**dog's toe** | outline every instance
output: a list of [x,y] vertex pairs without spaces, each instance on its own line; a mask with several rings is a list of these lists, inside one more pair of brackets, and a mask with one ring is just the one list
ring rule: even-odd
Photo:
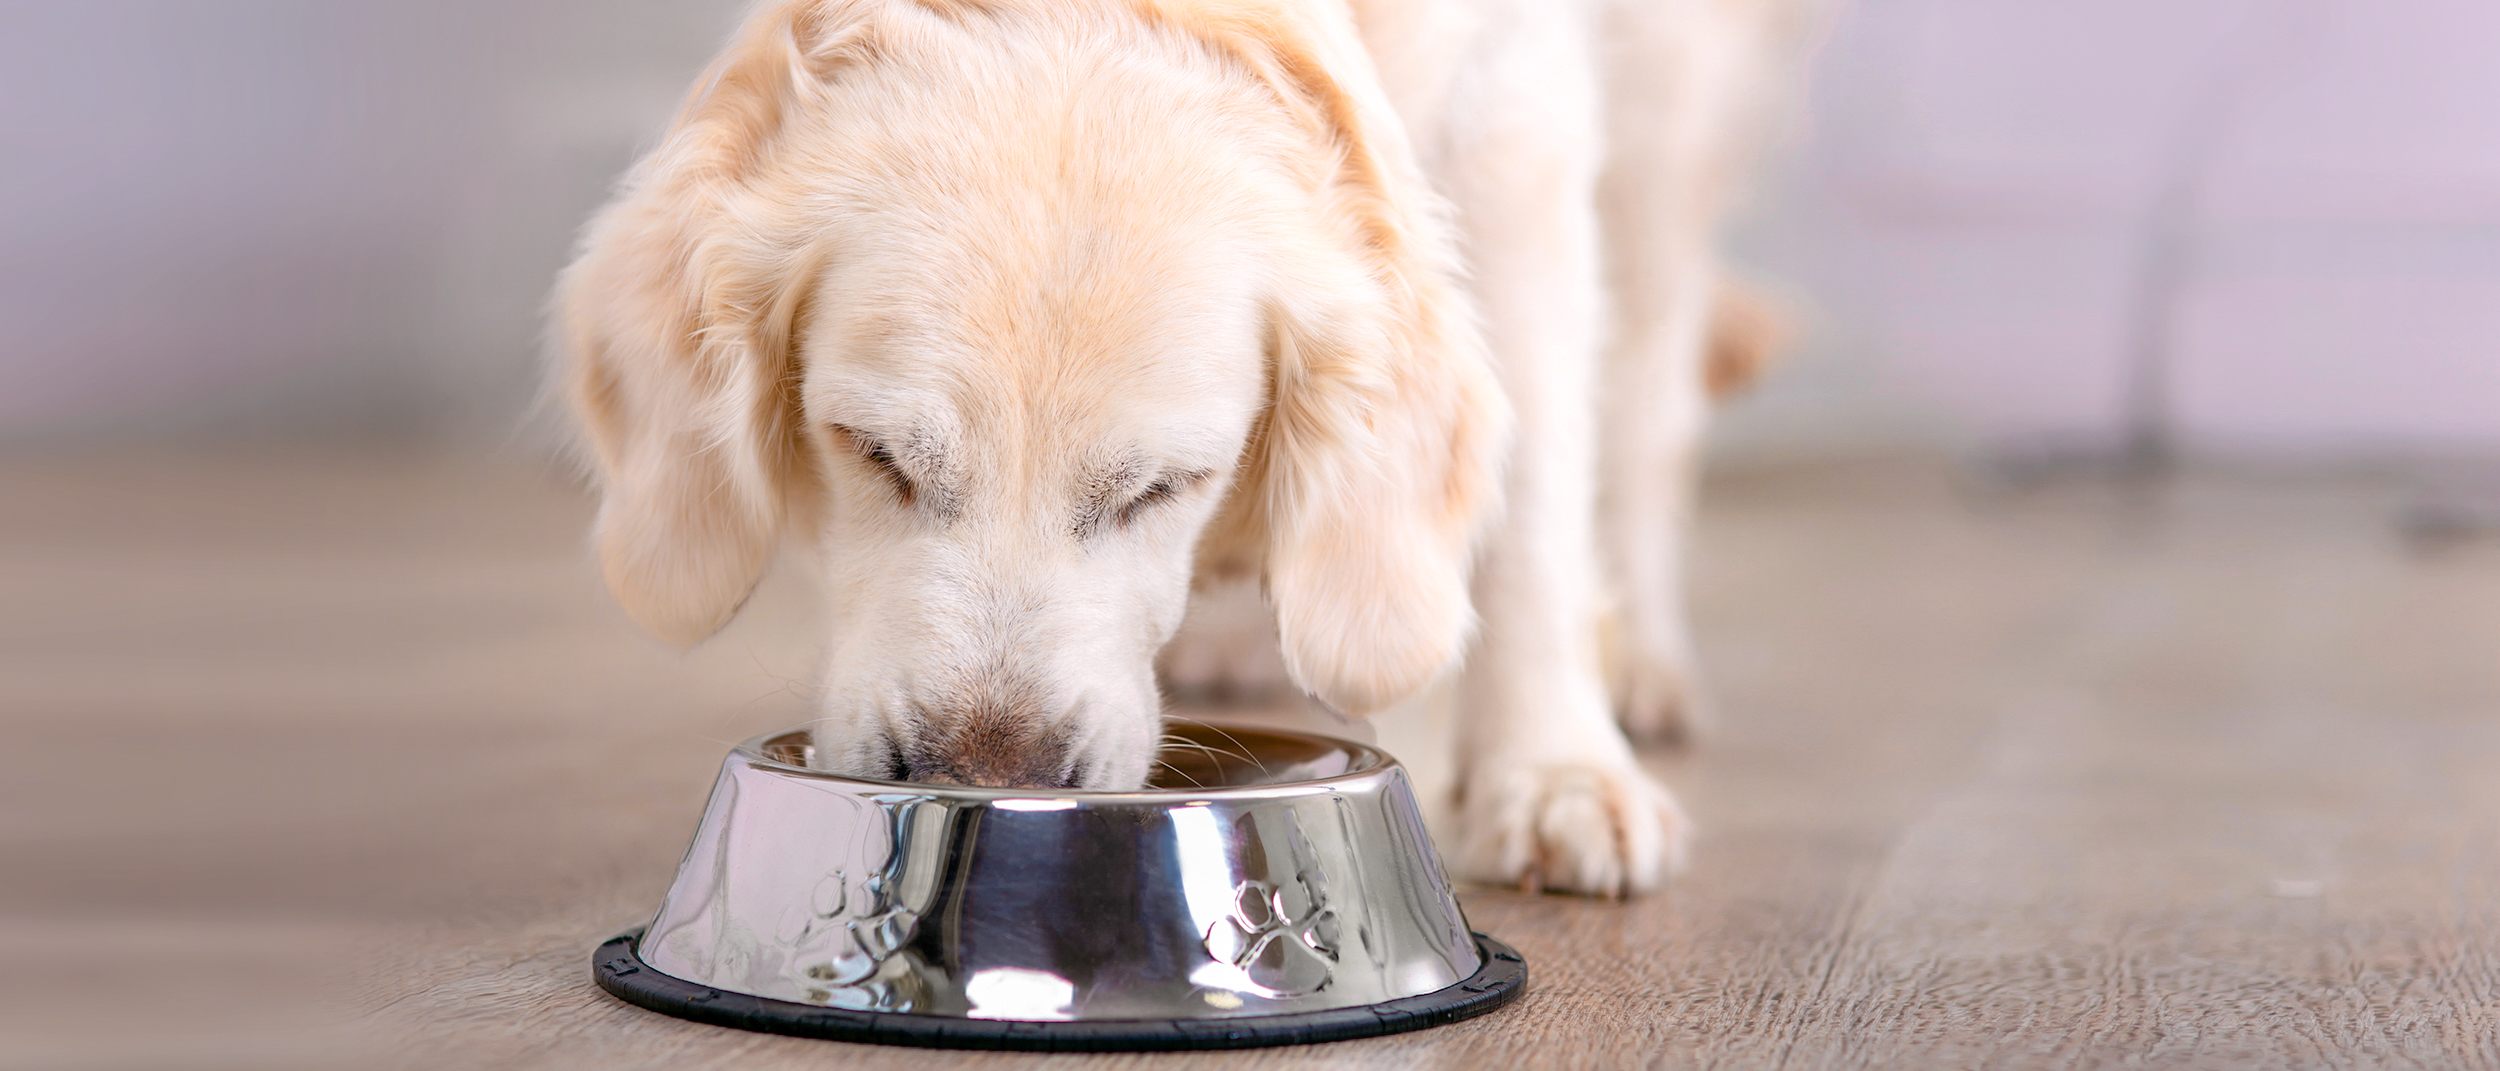
[[1543,891],[1614,897],[1653,891],[1682,863],[1690,822],[1665,788],[1632,764],[1592,761],[1480,770],[1467,785],[1460,859],[1462,874],[1473,880]]

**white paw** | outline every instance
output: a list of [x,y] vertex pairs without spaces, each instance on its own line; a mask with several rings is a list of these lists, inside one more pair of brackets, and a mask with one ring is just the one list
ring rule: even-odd
[[1465,878],[1492,884],[1518,885],[1524,889],[1614,897],[1653,891],[1682,864],[1691,824],[1666,789],[1628,761],[1588,760],[1506,768],[1496,760],[1480,764],[1464,787],[1459,863]]
[[1193,595],[1183,626],[1158,657],[1159,674],[1173,698],[1184,702],[1233,703],[1261,701],[1296,694],[1278,647],[1273,616],[1253,582],[1240,582]]

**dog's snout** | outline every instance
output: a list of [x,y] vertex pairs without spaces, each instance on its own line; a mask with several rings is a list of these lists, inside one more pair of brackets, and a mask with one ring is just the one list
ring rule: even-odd
[[911,744],[898,749],[905,780],[986,787],[1029,789],[1072,789],[1079,774],[1065,726],[1042,717],[1032,704],[975,703],[948,713],[925,713]]
[[950,754],[917,754],[906,762],[907,781],[1018,789],[1074,789],[1074,774],[1063,748],[1036,748],[1015,754],[984,751]]

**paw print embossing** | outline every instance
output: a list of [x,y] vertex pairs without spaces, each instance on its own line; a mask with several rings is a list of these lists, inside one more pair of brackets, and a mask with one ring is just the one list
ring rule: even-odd
[[855,888],[838,868],[819,881],[811,895],[808,912],[791,947],[789,978],[808,1002],[858,1009],[898,1010],[892,987],[877,979],[880,967],[907,943],[917,926],[917,914],[892,902],[884,874],[873,874]]
[[1204,942],[1211,957],[1241,969],[1252,982],[1276,995],[1299,995],[1322,988],[1330,978],[1339,953],[1340,921],[1325,901],[1325,877],[1314,870],[1303,870],[1291,881],[1273,884],[1255,879],[1245,880],[1235,889],[1232,914],[1211,926]]

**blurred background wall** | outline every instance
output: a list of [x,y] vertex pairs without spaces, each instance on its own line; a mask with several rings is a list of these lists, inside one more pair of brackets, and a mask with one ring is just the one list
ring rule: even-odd
[[0,0],[0,202],[0,324],[6,325],[0,436],[20,440],[146,435],[507,439],[534,394],[542,303],[576,228],[641,146],[649,143],[744,6],[736,0],[421,0],[387,3],[328,0]]
[[2500,448],[2500,63],[2500,5],[2474,0],[1867,0],[1842,7],[1816,67],[1807,128],[1739,237],[1752,263],[1800,287],[1820,316],[1804,359],[1727,427],[1734,445],[1770,449],[1914,438],[2017,451],[2104,450],[2150,435],[2191,453],[2298,460],[2477,455]]
[[[1723,425],[1727,453],[1759,457],[1915,445],[1979,451],[2108,450],[2152,438],[2194,452],[2302,459],[2500,453],[2500,63],[2500,7],[2485,0],[1860,0],[1828,14],[1810,94],[1734,237],[1743,263],[1796,298],[1807,327],[1804,349]],[[534,394],[541,303],[575,228],[668,113],[744,7],[736,0],[445,0],[391,4],[301,0],[0,0],[0,377],[0,441],[33,444],[147,438],[373,437],[502,446],[512,441]]]

